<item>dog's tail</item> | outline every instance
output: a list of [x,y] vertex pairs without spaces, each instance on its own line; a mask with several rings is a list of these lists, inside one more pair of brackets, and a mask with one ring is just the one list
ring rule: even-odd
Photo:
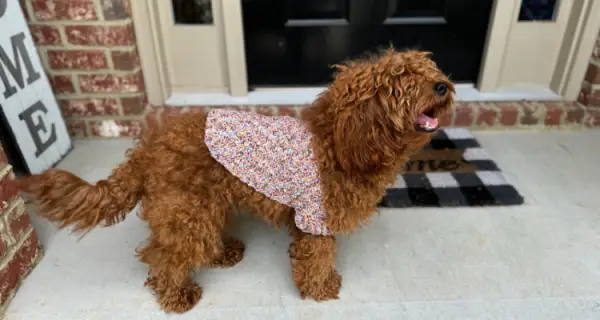
[[73,226],[73,232],[88,232],[99,225],[108,226],[112,225],[123,220],[128,213],[133,210],[139,200],[143,184],[143,168],[144,156],[143,147],[139,146],[128,151],[128,157],[127,161],[118,166],[107,179],[99,181],[93,185],[67,171],[56,169],[50,169],[41,174],[29,176],[12,182],[19,189],[25,193],[37,205],[38,213],[43,217],[58,224],[61,229],[68,226]]

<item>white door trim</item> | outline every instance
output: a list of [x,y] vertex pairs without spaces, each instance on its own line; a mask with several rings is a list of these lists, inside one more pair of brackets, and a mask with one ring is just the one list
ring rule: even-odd
[[161,44],[164,41],[160,38],[159,25],[159,21],[155,10],[155,6],[149,1],[131,1],[133,23],[136,36],[137,46],[144,78],[146,92],[149,103],[153,105],[161,105],[166,101],[170,94],[167,68],[165,54]]
[[495,0],[492,9],[482,60],[477,87],[483,92],[493,92],[498,86],[504,59],[506,49],[513,19],[519,7],[518,0]]
[[[226,73],[229,90],[221,93],[204,91],[196,93],[170,92],[172,86],[168,76],[169,67],[165,56],[164,39],[161,39],[160,25],[155,6],[147,1],[132,1],[133,18],[149,102],[153,105],[214,105],[237,104],[302,104],[312,101],[323,88],[275,89],[264,89],[247,93],[246,66],[240,0],[211,0],[220,4],[224,31],[222,44],[225,48]],[[579,24],[573,36],[576,39],[561,47],[561,57],[571,57],[564,60],[559,59],[552,87],[557,94],[546,88],[533,88],[497,91],[498,83],[510,26],[518,12],[518,0],[495,0],[483,57],[478,84],[458,86],[457,99],[464,101],[489,101],[542,100],[575,99],[579,91],[600,24],[600,1],[584,0],[585,21]]]
[[[312,103],[325,88],[282,88],[280,89],[261,89],[250,92],[245,96],[238,96],[238,97],[223,93],[178,93],[171,95],[166,102],[167,106],[214,105],[301,105]],[[551,101],[562,100],[561,96],[556,94],[548,89],[526,89],[504,90],[488,93],[483,93],[478,90],[472,85],[456,85],[456,99],[459,101],[507,101],[538,100]]]
[[222,9],[225,47],[227,66],[227,71],[229,87],[229,93],[233,96],[246,96],[248,92],[247,74],[243,30],[242,12],[241,1],[222,1]]
[[567,100],[577,100],[590,60],[593,49],[596,44],[596,40],[600,29],[600,1],[594,0],[580,0],[575,3],[567,28],[567,35],[563,42],[551,84],[551,88],[562,96]]

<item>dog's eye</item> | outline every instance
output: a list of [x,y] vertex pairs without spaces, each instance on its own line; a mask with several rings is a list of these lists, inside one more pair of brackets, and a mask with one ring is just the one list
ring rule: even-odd
[[434,85],[434,90],[436,94],[440,96],[444,96],[447,92],[448,90],[448,86],[446,83],[442,82],[439,82]]

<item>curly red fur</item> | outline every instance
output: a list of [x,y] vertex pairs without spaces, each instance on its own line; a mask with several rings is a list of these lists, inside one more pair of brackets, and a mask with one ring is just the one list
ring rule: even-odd
[[[288,227],[293,238],[289,253],[292,261],[293,278],[302,296],[318,300],[337,299],[342,280],[335,267],[336,242],[334,236],[317,236],[305,234],[295,227],[293,220],[294,210],[260,194],[239,180],[212,158],[204,141],[206,113],[174,118],[161,128],[143,134],[136,147],[130,150],[127,161],[113,171],[109,178],[92,185],[65,171],[53,170],[21,180],[21,187],[38,202],[40,215],[64,227],[72,225],[76,231],[87,231],[99,225],[110,225],[119,221],[141,200],[141,218],[149,224],[151,233],[145,247],[138,250],[139,259],[151,267],[146,285],[153,289],[160,305],[165,311],[182,313],[192,308],[201,297],[202,291],[189,274],[197,268],[233,266],[243,258],[244,246],[240,241],[226,236],[226,228],[235,210],[247,211],[276,227]],[[439,116],[452,105],[452,85],[425,53],[412,51],[400,52],[390,50],[379,55],[338,65],[335,78],[328,88],[302,115],[313,135],[312,143],[319,168],[328,227],[336,233],[349,233],[368,222],[369,217],[377,212],[376,206],[408,158],[428,143],[432,134],[417,132],[414,128],[415,117],[429,109]],[[449,83],[450,93],[442,97],[434,93],[433,86],[439,82]]]

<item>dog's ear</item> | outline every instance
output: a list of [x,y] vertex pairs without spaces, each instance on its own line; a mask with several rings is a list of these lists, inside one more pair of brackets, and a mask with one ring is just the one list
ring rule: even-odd
[[370,102],[372,98],[352,108],[341,110],[336,116],[333,129],[334,147],[336,158],[341,168],[345,171],[351,170],[363,173],[374,172],[382,166],[389,165],[395,160],[393,146],[394,138],[389,126],[390,119],[386,118],[381,109],[374,106]]
[[329,88],[328,94],[322,97],[327,103],[330,116],[333,121],[332,125],[333,133],[334,152],[337,162],[343,171],[354,171],[360,173],[367,173],[376,171],[383,166],[391,165],[395,159],[394,142],[398,140],[396,135],[398,126],[397,119],[391,119],[398,101],[393,98],[392,92],[388,90],[391,79],[378,75],[386,73],[378,72],[375,64],[350,62],[343,65],[333,65],[337,70],[333,84]]

